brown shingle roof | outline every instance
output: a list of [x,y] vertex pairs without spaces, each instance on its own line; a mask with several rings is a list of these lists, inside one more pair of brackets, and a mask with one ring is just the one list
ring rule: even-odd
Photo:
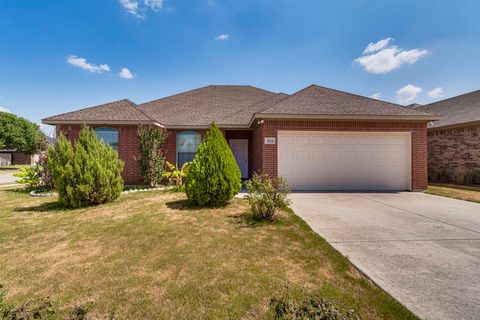
[[[250,86],[220,85],[212,85],[156,100],[139,105],[139,108],[143,110],[159,122],[166,126],[208,126],[213,122],[220,123],[224,118],[237,113],[251,106],[274,96],[275,93]],[[248,122],[241,124],[248,124]]]
[[367,117],[387,118],[391,116],[399,116],[408,119],[434,120],[435,116],[415,109],[314,85],[308,87],[290,96],[282,93],[276,94],[272,92],[250,86],[214,85],[193,90],[145,103],[137,106],[127,99],[67,113],[43,119],[44,123],[50,124],[61,123],[88,123],[99,122],[122,123],[157,122],[168,127],[207,127],[213,122],[226,126],[248,127],[255,114],[260,118],[280,116],[289,117],[343,118],[347,116],[362,118]]
[[365,97],[349,93],[322,87],[316,85],[312,85],[302,90],[301,90],[276,104],[270,108],[261,112],[259,115],[275,114],[292,115],[321,115],[344,116],[352,115],[357,116],[404,116],[408,117],[423,116],[427,117],[432,116],[431,114],[391,103]]
[[426,105],[420,108],[419,109],[424,111],[443,115],[442,119],[429,125],[430,128],[435,128],[465,124],[473,122],[480,121],[480,90],[475,91]]
[[282,93],[278,93],[256,104],[231,115],[219,121],[219,124],[232,125],[245,125],[249,123],[255,113],[260,113],[260,112],[270,108],[274,105],[283,100],[287,98],[289,95]]
[[151,122],[152,120],[145,112],[141,110],[132,102],[127,99],[121,100],[96,106],[65,113],[46,118],[41,121],[45,123],[76,122],[80,121],[83,122],[133,122]]

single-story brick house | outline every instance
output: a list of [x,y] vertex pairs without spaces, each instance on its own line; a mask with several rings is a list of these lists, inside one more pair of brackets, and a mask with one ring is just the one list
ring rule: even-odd
[[222,130],[236,158],[244,178],[248,178],[253,172],[260,171],[272,176],[286,176],[293,190],[406,190],[423,189],[427,187],[427,123],[440,117],[422,111],[327,88],[312,85],[291,95],[272,92],[250,86],[213,85],[189,91],[138,105],[128,100],[122,100],[46,118],[43,123],[55,125],[58,133],[62,133],[72,140],[76,139],[83,123],[94,127],[98,136],[118,150],[120,158],[125,162],[124,179],[127,184],[142,183],[136,158],[138,152],[137,125],[142,124],[154,124],[164,127],[169,134],[166,144],[167,161],[181,163],[192,160],[202,137],[212,122],[216,123]]
[[480,90],[479,90],[422,106],[419,106],[414,109],[418,110],[442,115],[442,120],[429,123],[427,128],[428,140],[428,161],[430,170],[440,172],[449,172],[454,176],[462,173],[470,169],[476,169],[480,170]]

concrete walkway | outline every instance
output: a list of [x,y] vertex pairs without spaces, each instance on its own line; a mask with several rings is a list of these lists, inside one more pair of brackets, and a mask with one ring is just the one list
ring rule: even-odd
[[401,193],[295,193],[291,195],[293,210],[315,230],[375,282],[422,319],[480,319],[480,204],[417,193]]

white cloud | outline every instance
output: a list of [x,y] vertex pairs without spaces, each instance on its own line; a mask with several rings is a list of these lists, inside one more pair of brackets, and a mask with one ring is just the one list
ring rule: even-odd
[[218,35],[216,38],[215,36],[215,40],[220,41],[224,41],[229,40],[230,35],[228,34],[222,34]]
[[139,5],[138,1],[134,0],[119,0],[124,9],[130,14],[138,18],[144,18],[144,15],[139,12]]
[[392,40],[395,40],[392,38],[387,38],[383,39],[378,41],[379,42],[373,43],[371,42],[363,52],[363,54],[367,54],[379,51],[380,50],[387,46]]
[[118,0],[126,12],[137,18],[141,19],[145,19],[147,10],[150,9],[155,12],[161,11],[164,6],[164,0],[145,0],[141,1],[137,0]]
[[110,67],[106,64],[95,65],[95,64],[90,63],[84,58],[73,55],[71,55],[67,58],[67,62],[75,66],[83,69],[93,73],[102,73],[110,71]]
[[444,96],[443,88],[441,87],[437,87],[428,92],[428,96],[431,98],[440,98]]
[[10,113],[12,112],[8,109],[4,107],[0,106],[0,112],[5,112]]
[[375,93],[369,96],[369,97],[373,99],[379,100],[381,97],[381,93]]
[[409,84],[396,91],[396,97],[399,104],[406,105],[412,103],[418,94],[422,92],[422,89],[419,87],[414,86],[414,85]]
[[376,74],[384,74],[396,69],[405,64],[413,64],[429,53],[427,49],[421,49],[403,50],[394,45],[389,45],[393,38],[387,38],[374,43],[370,43],[364,51],[362,56],[354,60],[356,62],[362,66],[368,72]]
[[158,11],[162,9],[163,7],[163,0],[144,0],[144,4],[148,7],[155,11]]
[[132,79],[136,77],[136,75],[132,73],[129,69],[124,67],[124,69],[123,67],[119,73],[118,73],[121,78],[128,79]]

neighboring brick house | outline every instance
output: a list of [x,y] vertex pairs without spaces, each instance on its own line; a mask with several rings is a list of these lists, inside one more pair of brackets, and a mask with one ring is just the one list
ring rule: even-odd
[[21,165],[30,165],[34,164],[38,161],[39,155],[37,154],[32,154],[32,155],[21,152],[14,149],[0,149],[0,166]]
[[438,120],[438,116],[394,104],[322,87],[313,85],[291,95],[275,93],[250,86],[208,86],[137,105],[127,99],[42,119],[43,123],[56,125],[57,133],[63,133],[74,142],[82,125],[87,124],[95,129],[98,136],[118,150],[119,156],[125,163],[123,177],[127,184],[142,183],[137,163],[138,151],[137,129],[139,124],[154,124],[165,128],[169,134],[165,147],[167,161],[181,163],[192,160],[202,138],[212,122],[216,123],[224,133],[242,172],[242,178],[248,178],[255,172],[263,172],[273,176],[285,176],[294,190],[402,190],[423,189],[427,187],[427,122]]
[[454,97],[423,106],[416,107],[415,109],[436,114],[443,115],[440,121],[429,123],[428,128],[428,160],[430,173],[431,177],[436,176],[448,180],[462,180],[466,172],[476,170],[480,170],[480,90]]

